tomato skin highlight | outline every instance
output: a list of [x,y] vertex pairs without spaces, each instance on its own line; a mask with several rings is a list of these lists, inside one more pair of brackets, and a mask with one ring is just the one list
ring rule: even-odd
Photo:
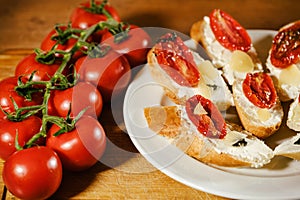
[[276,35],[273,39],[272,44],[270,58],[271,62],[275,67],[283,69],[289,67],[290,65],[298,63],[300,60],[300,47],[299,43],[300,39],[300,20],[299,20],[282,28]]
[[60,63],[56,63],[49,65],[41,63],[37,61],[36,60],[36,55],[37,54],[33,53],[29,55],[24,57],[17,65],[15,71],[15,76],[25,76],[29,78],[29,77],[35,70],[35,73],[33,77],[33,81],[49,81],[58,69],[60,65]]
[[55,90],[53,93],[53,99],[50,99],[50,107],[52,113],[56,113],[59,115],[57,116],[66,117],[71,107],[71,116],[76,116],[83,110],[87,108],[84,115],[92,116],[96,118],[100,116],[103,106],[103,102],[102,97],[100,93],[95,86],[87,82],[79,82],[74,86],[65,90]]
[[[13,113],[15,110],[13,103],[11,99],[12,98],[18,106],[19,108],[29,106],[40,105],[42,101],[41,97],[38,93],[34,94],[33,93],[33,98],[31,101],[27,100],[22,96],[19,95],[15,90],[15,88],[18,84],[18,77],[12,76],[4,79],[0,81],[0,89],[1,87],[0,94],[0,105],[4,111],[8,112],[9,113]],[[6,116],[0,109],[0,118],[5,118]],[[22,81],[26,82],[28,80],[24,77]]]
[[0,119],[0,158],[4,160],[7,160],[9,156],[13,154],[16,150],[15,146],[16,134],[18,134],[18,143],[22,148],[26,143],[27,141],[37,133],[41,130],[42,123],[41,119],[35,116],[30,116],[30,117],[18,122],[11,121],[7,119]]
[[[186,103],[186,110],[189,118],[197,128],[200,133],[207,137],[212,138],[217,138],[221,139],[225,137],[226,135],[226,124],[224,119],[222,115],[215,105],[208,99],[207,99],[200,95],[194,95],[194,96],[188,99]],[[201,105],[207,113],[208,114],[195,114],[194,111],[196,107],[200,102]]]
[[231,16],[227,13],[219,9],[214,9],[210,14],[209,16],[210,20],[210,26],[218,42],[224,47],[232,51],[236,50],[240,50],[246,52],[251,49],[251,39],[249,35],[245,29]]
[[92,58],[88,56],[83,57],[77,60],[75,64],[76,71],[80,75],[81,79],[87,82],[91,83],[97,87],[101,94],[103,98],[104,102],[109,102],[113,96],[117,96],[121,94],[128,85],[131,79],[131,70],[130,72],[131,67],[129,64],[127,59],[123,55],[119,54],[113,50],[109,50],[105,56],[101,57]]
[[249,101],[260,108],[270,108],[276,103],[277,95],[272,79],[268,74],[260,72],[258,72],[253,74],[249,73],[247,74],[245,79],[242,85],[244,94],[245,94]]
[[[107,30],[103,33],[101,43],[109,44],[112,48],[114,50],[120,54],[124,55],[127,59],[130,64],[131,67],[135,67],[146,63],[147,58],[147,54],[151,47],[151,39],[147,32],[141,28],[135,25],[131,24],[129,29],[128,36],[124,39],[119,42],[115,42],[115,36]],[[117,34],[117,36],[121,36],[122,32]]]
[[154,53],[161,68],[178,84],[182,86],[193,87],[199,84],[200,78],[200,73],[197,68],[192,54],[188,47],[184,44],[181,38],[174,33],[168,33],[161,38],[154,48]]
[[[74,9],[70,17],[70,20],[73,28],[74,27],[75,28],[86,29],[97,23],[103,21],[105,21],[109,18],[103,14],[99,14],[90,12],[84,9],[86,8],[90,8],[91,6],[90,2],[86,2],[81,4],[80,5],[80,6]],[[115,8],[109,5],[105,5],[104,8],[111,16],[114,20],[119,21],[121,21],[120,17]],[[101,3],[100,1],[96,1],[98,2],[94,2],[98,5],[102,4]]]
[[87,169],[91,167],[100,159],[104,152],[106,147],[106,138],[104,130],[100,123],[95,119],[89,116],[82,116],[76,124],[76,128],[72,131],[55,136],[53,135],[60,129],[57,125],[53,125],[49,130],[46,142],[46,146],[52,149],[57,153],[61,160],[64,168],[71,171],[82,171]]
[[41,200],[49,198],[57,190],[60,185],[62,178],[62,167],[60,159],[54,151],[47,147],[41,146],[37,146],[31,148],[18,151],[11,155],[4,164],[2,173],[3,181],[9,191],[18,198],[26,200],[30,200],[34,199]]

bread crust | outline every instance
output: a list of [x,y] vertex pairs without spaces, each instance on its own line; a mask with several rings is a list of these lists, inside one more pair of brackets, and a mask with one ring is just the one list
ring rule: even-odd
[[[200,20],[192,24],[192,26],[190,30],[190,35],[192,39],[196,41],[200,44],[201,44],[204,49],[207,50],[209,45],[204,38],[205,38],[204,33],[204,27],[205,23],[204,20]],[[214,58],[214,54],[213,56],[209,51],[206,51],[206,52],[210,58]]]
[[[184,123],[181,118],[180,112],[176,106],[159,106],[155,107],[149,107],[144,109],[144,114],[146,118],[149,128],[154,131],[158,134],[166,138],[173,144],[179,148],[183,151],[188,155],[204,163],[228,167],[251,167],[252,163],[236,158],[229,154],[216,151],[213,143],[210,143],[208,138],[204,140],[199,134],[201,133],[191,133],[188,128],[184,126]],[[237,131],[239,131],[241,127],[237,127]],[[161,117],[166,115],[169,117]]]
[[[256,116],[253,116],[249,115],[245,110],[247,109],[245,107],[241,105],[240,99],[237,97],[240,95],[244,95],[244,93],[240,94],[240,93],[237,94],[236,90],[237,84],[242,84],[242,80],[237,80],[239,81],[235,81],[232,88],[233,88],[233,97],[237,113],[243,126],[246,130],[250,132],[257,137],[261,139],[264,139],[270,136],[276,132],[279,128],[281,124],[282,120],[269,126],[266,126],[262,121],[260,125],[255,124],[254,125],[252,119]],[[277,106],[278,104],[281,108],[281,104],[278,98],[277,97],[276,104]],[[283,113],[281,118],[282,119],[283,117]],[[275,113],[270,113],[273,114],[277,114]]]
[[[154,53],[154,46],[148,53],[147,57],[148,65],[152,78],[161,85],[164,89],[166,96],[170,98],[174,103],[180,105],[184,105],[187,99],[191,97],[190,95],[200,94],[204,96],[209,99],[211,98],[209,97],[213,91],[207,86],[205,81],[203,77],[201,76],[200,80],[197,86],[190,88],[186,89],[191,91],[189,93],[182,96],[179,96],[179,88],[174,85],[177,85],[174,80],[161,69],[160,66],[157,61],[156,57]],[[233,104],[232,95],[226,84],[225,85],[225,81],[223,86],[225,91],[224,100],[215,102],[215,103],[220,110],[226,110]],[[222,79],[221,75],[219,79]]]

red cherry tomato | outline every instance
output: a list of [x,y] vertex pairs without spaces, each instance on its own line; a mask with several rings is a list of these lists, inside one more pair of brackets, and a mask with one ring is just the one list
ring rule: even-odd
[[35,116],[31,116],[31,117],[25,119],[21,121],[9,121],[8,119],[4,119],[0,120],[0,156],[3,160],[7,160],[7,159],[10,155],[16,151],[15,145],[16,135],[18,136],[18,143],[22,148],[30,138],[40,131],[42,123],[41,119]]
[[97,86],[105,102],[110,101],[112,96],[116,96],[120,94],[126,88],[129,83],[131,77],[130,66],[126,58],[123,56],[112,50],[108,50],[105,55],[93,58],[88,56],[80,58],[75,64],[75,68],[81,77],[84,81],[89,82]]
[[276,103],[277,95],[272,79],[268,74],[260,72],[256,73],[248,73],[243,83],[242,88],[243,86],[243,91],[246,96],[249,100],[251,102],[255,105],[261,108],[270,108]]
[[270,59],[272,64],[276,67],[281,68],[285,68],[300,61],[300,44],[299,40],[300,36],[300,21],[298,21],[290,24],[280,30],[274,38],[272,43]]
[[168,33],[161,38],[154,48],[154,53],[156,57],[159,64],[174,81],[180,85],[190,87],[196,86],[200,80],[200,74],[198,70],[192,54],[188,47],[184,44],[181,38],[174,33]]
[[246,30],[231,16],[227,13],[219,9],[214,9],[210,14],[209,16],[210,20],[210,26],[218,42],[223,46],[228,49],[232,51],[236,50],[240,50],[246,52],[251,48],[251,39]]
[[[32,101],[27,100],[22,96],[18,95],[18,94],[15,90],[15,88],[18,84],[18,78],[16,77],[9,77],[0,81],[0,105],[2,109],[6,112],[11,113],[15,111],[14,105],[12,99],[11,101],[11,97],[15,102],[19,108],[28,106],[39,105],[41,104],[42,100],[41,96],[37,93],[38,94],[33,94]],[[4,113],[0,111],[0,118],[5,116]],[[26,78],[21,79],[25,81],[26,81]]]
[[[70,22],[71,20],[72,27],[77,28],[85,29],[97,23],[102,21],[106,21],[109,17],[104,14],[99,8],[102,2],[95,2],[95,5],[91,6],[90,2],[87,2],[83,3],[73,11],[70,17]],[[114,19],[117,21],[121,21],[119,15],[115,9],[111,6],[107,4],[104,7],[105,11]]]
[[83,109],[88,108],[83,115],[88,115],[96,117],[100,116],[102,110],[103,104],[102,97],[100,93],[95,86],[90,83],[84,82],[78,82],[74,87],[63,90],[58,90],[54,91],[53,96],[53,100],[55,111],[59,116],[66,117],[71,107],[71,116],[77,116]]
[[102,36],[102,43],[105,43],[111,46],[113,50],[117,51],[120,54],[125,55],[125,56],[128,60],[132,68],[133,67],[138,66],[143,64],[146,63],[147,58],[147,54],[150,48],[151,39],[149,35],[141,28],[135,25],[130,25],[130,28],[128,32],[126,32],[126,27],[123,28],[125,29],[121,32],[117,32],[116,34],[113,34],[107,30],[106,30]]
[[50,128],[46,142],[46,146],[52,149],[57,153],[61,160],[64,168],[73,171],[81,171],[89,168],[92,166],[100,159],[104,152],[106,147],[106,138],[105,133],[100,123],[95,119],[89,116],[84,116],[76,122],[76,128],[69,132],[63,133],[57,136],[54,136],[55,133],[61,129],[56,125],[54,125]]
[[[54,45],[58,44],[57,45],[54,49],[63,51],[67,52],[70,52],[77,42],[77,39],[73,37],[71,32],[69,31],[67,26],[62,25],[57,27],[58,30],[54,29],[50,31],[46,37],[42,40],[40,48],[42,50],[47,52],[53,49]],[[83,52],[87,50],[87,47],[83,46],[72,55],[72,60],[76,60],[85,54]],[[58,53],[57,52],[56,57],[62,57],[62,55]],[[60,32],[62,32],[62,36],[60,38],[59,36]],[[79,37],[79,34],[75,33],[73,33],[74,36],[74,34]],[[88,42],[91,42],[91,37],[90,39],[89,37]]]
[[58,188],[61,182],[62,178],[62,167],[61,162],[57,155],[54,151],[47,147],[38,146],[18,151],[11,155],[4,164],[2,173],[3,181],[9,191],[18,198],[23,199],[46,199],[50,197]]
[[[221,139],[225,137],[226,133],[226,124],[224,119],[222,115],[215,105],[209,100],[200,95],[195,95],[187,100],[186,105],[186,110],[189,118],[197,128],[200,133],[207,137],[212,138],[217,138]],[[208,114],[196,114],[195,112],[195,108],[196,108],[199,103],[207,113]]]
[[50,65],[41,63],[36,60],[36,54],[34,53],[31,54],[23,58],[17,65],[15,71],[15,76],[24,76],[28,77],[34,72],[36,72],[33,77],[33,81],[47,81],[51,79],[51,78],[58,69],[60,65],[60,63],[55,63]]

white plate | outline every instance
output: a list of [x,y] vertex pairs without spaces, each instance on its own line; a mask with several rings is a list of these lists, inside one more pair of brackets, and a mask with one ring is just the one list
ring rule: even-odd
[[[275,199],[300,198],[300,191],[299,187],[300,181],[300,163],[284,157],[275,157],[270,164],[261,169],[237,168],[231,168],[213,167],[202,163],[186,155],[175,147],[171,145],[163,138],[157,135],[148,128],[143,112],[144,107],[159,105],[170,105],[169,100],[164,96],[161,86],[154,82],[149,73],[148,68],[146,65],[137,75],[127,90],[124,103],[124,119],[128,133],[132,141],[141,154],[155,167],[170,177],[184,184],[199,190],[228,198],[243,199]],[[256,48],[263,61],[266,59],[268,51],[270,47],[272,38],[277,32],[268,30],[249,30],[249,33]],[[266,141],[272,149],[285,138],[295,133],[289,130],[283,125],[278,132]]]

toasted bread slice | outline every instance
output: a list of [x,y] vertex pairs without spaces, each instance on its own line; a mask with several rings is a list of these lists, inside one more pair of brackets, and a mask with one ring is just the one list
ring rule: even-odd
[[276,147],[275,147],[274,151],[274,155],[279,155],[291,158],[296,160],[300,160],[300,133],[298,133],[298,134],[286,140],[280,144]]
[[200,43],[204,48],[211,59],[213,64],[218,68],[222,69],[224,77],[231,86],[236,78],[245,78],[246,73],[256,71],[263,71],[263,67],[254,47],[253,48],[253,44],[250,49],[246,52],[238,50],[232,51],[222,46],[217,40],[213,32],[210,27],[210,20],[206,15],[203,19],[194,23],[191,28],[190,33],[191,38]]
[[[297,43],[299,43],[299,32],[300,20],[298,21],[292,22],[286,25],[279,29],[273,40],[273,43],[270,49],[268,57],[266,61],[266,66],[273,78],[278,91],[278,94],[281,101],[288,101],[297,98],[299,94],[300,88],[300,60],[287,64],[287,66],[282,66],[274,61],[274,64],[272,63],[271,58],[272,51],[276,49],[280,51],[281,58],[280,59],[281,61],[285,61],[289,60],[290,61],[294,58],[296,59],[300,57],[300,55],[297,51]],[[278,37],[280,39],[279,43],[287,45],[279,49],[273,47],[279,46],[276,42]],[[294,49],[294,52],[281,52],[285,50],[293,51],[290,49]],[[289,56],[291,57],[285,58],[281,56]],[[298,37],[298,39],[295,38]]]
[[273,152],[264,142],[253,136],[248,132],[242,130],[240,126],[229,124],[226,125],[227,135],[222,139],[209,138],[200,133],[194,125],[189,119],[183,106],[157,106],[155,107],[148,107],[144,109],[144,114],[147,120],[148,125],[150,129],[167,139],[171,143],[183,151],[188,155],[204,163],[218,165],[218,166],[235,167],[254,167],[256,168],[261,167],[270,162],[273,156]]
[[233,91],[233,95],[236,108],[238,114],[241,122],[245,129],[250,132],[254,135],[262,139],[267,138],[278,130],[282,122],[283,116],[284,115],[282,105],[277,96],[276,101],[271,108],[261,108],[253,104],[245,95],[243,89],[243,83],[244,79],[237,79],[233,85],[232,89]]
[[192,56],[195,63],[200,74],[200,79],[198,84],[194,86],[185,86],[181,85],[174,81],[173,77],[166,73],[159,63],[155,54],[155,45],[149,52],[147,57],[149,69],[154,80],[161,84],[163,86],[167,96],[177,104],[184,104],[187,99],[192,96],[196,94],[200,94],[205,97],[213,101],[217,106],[221,110],[225,110],[233,105],[233,100],[232,95],[229,89],[221,75],[219,71],[212,65],[210,61],[205,60],[197,53],[189,49],[189,52]]

